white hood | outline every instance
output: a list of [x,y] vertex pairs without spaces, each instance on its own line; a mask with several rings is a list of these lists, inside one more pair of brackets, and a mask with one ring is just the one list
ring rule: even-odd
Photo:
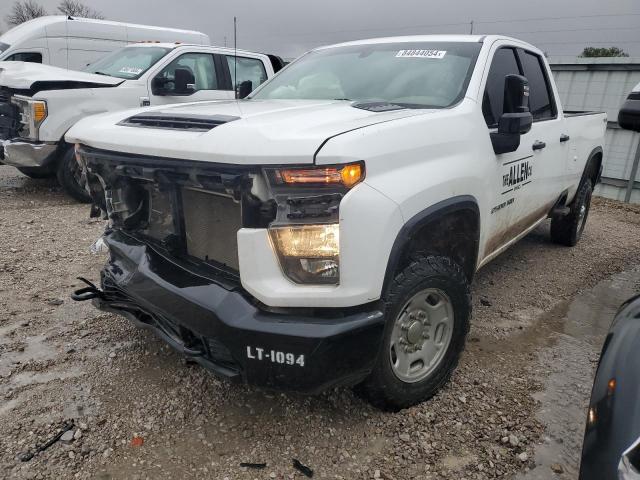
[[89,84],[86,86],[97,85],[115,86],[123,82],[123,79],[114,77],[94,74],[60,68],[48,65],[26,62],[2,61],[0,64],[0,86],[16,89],[30,89],[37,82],[76,82]]
[[[65,138],[70,143],[79,143],[100,149],[151,156],[248,165],[255,164],[312,163],[317,151],[327,139],[345,132],[354,130],[378,123],[435,112],[431,110],[405,109],[378,113],[353,107],[351,102],[327,100],[251,100],[247,101],[202,102],[172,107],[163,107],[132,110],[95,116],[82,120],[69,130]],[[238,117],[204,132],[117,125],[136,114],[150,112],[199,117]]]

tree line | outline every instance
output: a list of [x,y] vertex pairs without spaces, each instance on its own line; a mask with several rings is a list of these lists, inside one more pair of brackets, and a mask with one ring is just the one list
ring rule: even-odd
[[[49,14],[42,5],[33,0],[22,0],[16,2],[12,5],[10,13],[5,17],[5,21],[10,28],[35,18],[47,15]],[[53,14],[60,14],[70,16],[88,18],[104,19],[102,13],[88,6],[77,0],[61,0]]]

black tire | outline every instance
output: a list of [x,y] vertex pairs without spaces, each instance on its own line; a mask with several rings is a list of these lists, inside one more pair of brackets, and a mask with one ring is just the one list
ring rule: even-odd
[[[387,319],[381,348],[372,373],[357,388],[372,404],[382,409],[396,411],[429,399],[447,382],[458,363],[459,358],[464,348],[466,337],[469,330],[472,306],[469,283],[461,267],[447,257],[431,256],[421,256],[416,258],[401,272],[395,277],[386,290],[383,297]],[[427,377],[413,383],[406,382],[397,377],[392,368],[392,359],[389,347],[394,326],[408,301],[424,289],[437,289],[448,296],[453,312],[453,330],[449,344],[439,362]]]
[[73,148],[68,148],[62,155],[58,163],[57,172],[57,178],[59,183],[67,194],[79,202],[84,203],[91,203],[92,200],[89,194],[79,183],[80,175],[80,167],[76,160]]
[[592,186],[590,181],[586,180],[580,187],[573,201],[570,206],[570,212],[564,216],[553,217],[551,223],[550,234],[553,242],[567,246],[575,246],[580,239],[584,230],[588,216],[592,194]]
[[43,168],[41,167],[17,167],[17,171],[18,170],[25,175],[33,179],[42,179],[51,178],[56,176],[56,170],[52,168],[48,167]]

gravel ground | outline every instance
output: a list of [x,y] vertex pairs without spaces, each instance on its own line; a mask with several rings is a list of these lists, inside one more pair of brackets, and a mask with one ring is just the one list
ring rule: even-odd
[[[28,179],[7,166],[0,167],[0,478],[70,478],[127,479],[204,478],[221,479],[304,478],[292,465],[293,457],[314,470],[314,478],[359,479],[395,479],[574,478],[586,403],[601,342],[618,303],[640,287],[640,209],[596,198],[582,242],[573,250],[549,244],[547,223],[479,272],[473,285],[474,315],[467,350],[451,382],[433,400],[395,414],[378,412],[345,388],[310,397],[273,392],[221,382],[200,367],[186,363],[151,334],[134,328],[125,320],[68,300],[70,291],[80,286],[77,275],[96,280],[104,258],[89,253],[89,247],[102,231],[102,222],[88,219],[88,208],[68,200],[52,182]],[[19,456],[58,433],[67,420],[75,423],[69,434],[29,461],[21,463]],[[268,463],[265,469],[239,467],[241,462]]]

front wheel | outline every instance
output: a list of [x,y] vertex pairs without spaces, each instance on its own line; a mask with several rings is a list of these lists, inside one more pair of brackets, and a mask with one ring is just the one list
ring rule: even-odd
[[428,256],[417,258],[398,274],[386,290],[384,297],[387,318],[382,346],[372,373],[359,387],[372,404],[391,411],[405,408],[430,398],[445,384],[456,367],[469,329],[471,310],[471,298],[469,285],[462,268],[447,257]]
[[58,181],[68,195],[82,203],[91,203],[91,198],[88,192],[84,189],[80,183],[81,173],[80,167],[75,157],[75,153],[73,148],[68,148],[63,154],[58,163],[57,174]]
[[575,246],[580,239],[584,230],[590,208],[590,204],[592,196],[592,186],[590,181],[586,180],[579,188],[573,201],[570,206],[569,212],[566,216],[552,218],[550,232],[551,238],[553,242],[568,246]]

